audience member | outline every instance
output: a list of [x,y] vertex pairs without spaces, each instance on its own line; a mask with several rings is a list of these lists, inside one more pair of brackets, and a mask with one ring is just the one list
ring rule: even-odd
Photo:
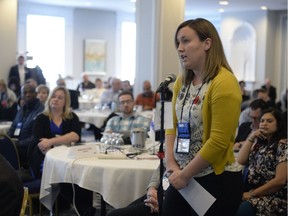
[[[271,105],[271,103],[270,103],[268,94],[266,90],[264,89],[257,89],[253,91],[252,98],[254,98],[250,101],[249,102],[250,104],[253,100],[257,99],[261,99],[266,102],[270,107]],[[245,122],[251,122],[251,120],[249,116],[249,107],[248,107],[241,111],[241,112],[239,120],[239,125],[240,125]]]
[[[42,166],[45,155],[51,148],[61,145],[66,145],[70,146],[73,143],[79,142],[81,138],[81,126],[77,115],[70,110],[70,100],[69,91],[64,87],[55,87],[51,93],[45,106],[44,112],[37,116],[33,130],[33,140],[30,145],[28,155],[30,155],[30,165],[36,178],[41,178],[42,172]],[[95,210],[92,206],[92,192],[81,188],[75,185],[76,193],[76,206],[81,216],[82,215],[86,215],[87,209],[95,211]],[[72,202],[72,196],[70,196],[71,184],[61,184],[61,194],[70,202]],[[82,194],[80,199],[78,199],[78,193]]]
[[136,98],[135,104],[139,106],[142,106],[142,108],[144,111],[147,110],[152,110],[156,105],[156,101],[158,101],[160,100],[160,96],[152,91],[151,86],[151,85],[150,81],[147,80],[143,82],[143,93],[138,94]]
[[242,146],[245,142],[250,133],[255,131],[255,130],[259,129],[259,125],[261,114],[265,109],[269,108],[269,106],[266,102],[261,99],[257,99],[253,101],[252,101],[249,106],[249,116],[251,120],[251,122],[245,122],[243,123],[239,126],[237,135],[235,139],[235,143],[233,147],[235,152],[238,152]]
[[158,202],[157,189],[158,191],[160,176],[160,168],[158,165],[158,167],[155,171],[151,179],[147,188],[147,193],[143,196],[133,202],[126,207],[114,210],[107,215],[110,216],[158,216],[159,209]]
[[17,113],[15,118],[7,134],[12,138],[14,138],[18,151],[21,164],[25,167],[27,164],[27,159],[26,155],[27,155],[28,146],[32,139],[32,132],[35,119],[37,115],[43,111],[44,107],[36,97],[37,95],[35,88],[28,84],[24,84],[21,89],[21,96],[23,100],[24,104],[20,108],[20,109]]
[[2,79],[0,79],[0,120],[2,120],[13,121],[13,120],[15,117],[17,110],[17,101],[18,101],[17,97],[14,92],[7,87],[6,82]]
[[45,103],[49,95],[50,90],[46,85],[42,84],[41,84],[36,88],[37,96],[37,97],[42,104],[45,105]]
[[121,115],[112,117],[107,123],[106,127],[105,128],[105,132],[113,132],[120,133],[124,134],[124,138],[129,136],[132,129],[137,128],[142,128],[146,129],[146,132],[148,132],[150,127],[150,122],[151,120],[140,115],[135,113],[133,110],[134,110],[134,98],[132,92],[128,91],[124,91],[119,94],[118,98],[119,102],[119,110],[121,111]]
[[272,106],[275,107],[276,93],[276,89],[272,84],[271,86],[271,82],[269,78],[266,78],[265,80],[265,84],[260,87],[264,89],[267,91],[267,92]]
[[17,78],[15,77],[13,77],[9,79],[8,82],[8,88],[9,88],[14,92],[18,99],[20,97],[21,87],[19,82]]
[[111,106],[112,102],[118,103],[118,96],[121,91],[122,85],[122,83],[120,79],[116,78],[112,78],[110,81],[111,88],[103,92],[100,99],[100,103],[102,104],[106,104],[110,106]]
[[0,179],[0,215],[3,216],[17,216],[20,214],[24,192],[22,183],[20,179],[15,170],[4,157],[0,154],[0,174],[1,172]]
[[133,94],[133,87],[131,85],[129,80],[125,80],[123,81],[122,82],[122,90],[125,91],[131,91]]
[[45,106],[44,112],[37,116],[33,129],[33,137],[29,150],[28,155],[32,155],[30,163],[36,177],[40,177],[40,166],[44,158],[44,155],[47,151],[55,146],[64,144],[69,145],[73,142],[77,142],[80,140],[81,132],[81,128],[79,120],[76,114],[72,113],[70,109],[70,98],[68,90],[64,87],[59,86],[55,88],[51,93]]
[[263,112],[260,120],[259,129],[250,134],[240,151],[237,159],[240,164],[248,166],[248,172],[245,188],[242,199],[243,201],[238,210],[237,216],[258,215],[287,215],[287,154],[287,148],[288,144],[287,139],[280,142],[281,139],[286,138],[283,132],[282,114],[277,110],[271,108]]
[[37,81],[35,79],[31,78],[28,79],[24,82],[27,84],[29,84],[36,89],[38,85]]
[[82,76],[82,80],[84,80],[79,84],[78,85],[76,90],[79,92],[80,92],[84,91],[88,89],[92,89],[95,88],[95,84],[89,80],[89,76],[87,74],[83,74]]
[[245,81],[241,80],[243,81],[239,81],[239,83],[242,95],[242,102],[246,101],[250,99],[250,94],[245,88],[246,85]]
[[100,78],[96,78],[95,81],[96,97],[101,97],[102,93],[106,90],[103,86],[103,83],[101,79]]
[[[74,110],[79,108],[79,102],[78,97],[79,93],[76,90],[68,89],[70,97],[70,107]],[[65,87],[66,89],[66,83],[64,79],[63,78],[59,78],[56,82],[57,86],[60,87]]]

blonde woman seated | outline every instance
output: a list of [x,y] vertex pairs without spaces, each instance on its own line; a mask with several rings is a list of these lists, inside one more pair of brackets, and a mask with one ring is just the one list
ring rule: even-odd
[[259,129],[251,133],[241,149],[237,158],[238,162],[243,165],[248,164],[248,171],[246,187],[242,199],[243,201],[239,208],[238,212],[235,216],[270,215],[282,216],[287,215],[287,140],[285,140],[287,132],[283,132],[283,124],[286,123],[280,112],[274,109],[269,109],[264,111],[260,120]]
[[64,87],[56,87],[51,93],[46,104],[44,112],[38,115],[35,121],[33,131],[33,141],[28,152],[28,154],[32,153],[31,157],[27,157],[32,159],[30,161],[30,165],[33,171],[36,178],[41,178],[41,172],[40,168],[43,162],[46,152],[52,148],[59,145],[70,145],[71,143],[80,141],[81,131],[81,126],[78,118],[76,114],[70,111],[70,96],[68,90]]

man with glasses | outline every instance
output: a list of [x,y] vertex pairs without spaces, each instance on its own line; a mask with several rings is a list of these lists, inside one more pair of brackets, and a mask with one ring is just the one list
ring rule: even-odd
[[[147,132],[149,129],[151,120],[138,114],[134,112],[134,99],[133,94],[129,91],[124,91],[119,94],[118,98],[119,110],[121,111],[121,115],[119,116],[115,116],[108,121],[106,126],[105,128],[105,132],[111,132],[120,133],[124,134],[124,138],[129,137],[130,135],[131,130],[135,128],[144,128]],[[126,140],[124,139],[125,144],[129,144],[125,142]]]
[[236,139],[235,137],[234,151],[237,152],[238,152],[251,132],[257,130],[259,127],[259,125],[261,114],[265,109],[269,108],[269,103],[268,103],[261,99],[257,99],[253,101],[252,101],[249,106],[249,116],[250,120],[249,122],[245,122],[240,125],[238,129],[238,133]]

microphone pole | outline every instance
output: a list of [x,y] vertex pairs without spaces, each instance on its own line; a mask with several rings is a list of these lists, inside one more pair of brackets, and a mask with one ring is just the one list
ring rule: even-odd
[[157,155],[160,160],[160,166],[159,185],[157,194],[158,198],[159,214],[159,216],[162,216],[163,208],[163,186],[162,179],[164,172],[164,165],[163,160],[165,156],[165,154],[163,148],[165,138],[164,121],[164,106],[166,99],[166,93],[165,95],[166,88],[162,88],[160,92],[160,100],[161,104],[160,115],[160,146]]

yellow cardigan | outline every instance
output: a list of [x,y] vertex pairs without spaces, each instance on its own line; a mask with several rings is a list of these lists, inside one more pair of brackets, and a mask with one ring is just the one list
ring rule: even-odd
[[[204,131],[202,139],[203,146],[200,151],[200,155],[207,161],[210,162],[216,174],[221,174],[224,170],[226,165],[235,162],[235,159],[232,148],[234,143],[236,129],[237,127],[241,109],[241,105],[242,99],[239,85],[237,80],[233,74],[225,68],[221,68],[218,74],[211,82],[210,86],[207,90],[203,103],[202,111],[203,117],[203,127]],[[176,125],[178,121],[176,116],[175,105],[178,94],[182,86],[182,79],[180,74],[175,82],[173,89],[173,97],[172,102],[173,111],[174,129],[166,130],[166,134],[176,135]]]

